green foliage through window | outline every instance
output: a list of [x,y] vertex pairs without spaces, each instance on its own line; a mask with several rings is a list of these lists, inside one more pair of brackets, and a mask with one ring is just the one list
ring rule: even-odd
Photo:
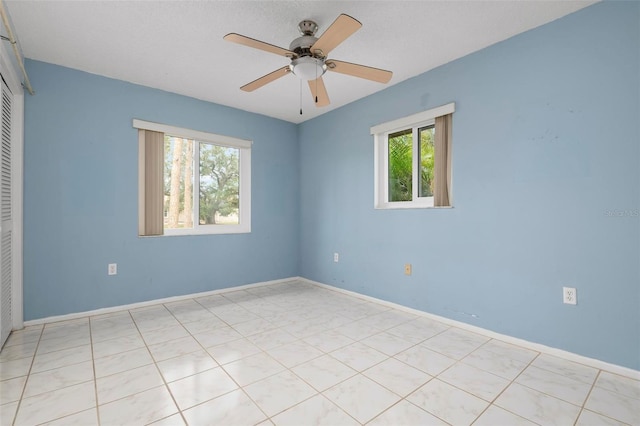
[[[165,135],[164,186],[165,190],[164,229],[194,228],[194,209],[199,207],[197,219],[199,225],[220,224],[239,224],[239,160],[240,150],[192,140]],[[196,150],[200,150],[197,160],[199,179],[198,185],[194,188],[196,174],[194,168]],[[198,191],[196,194],[198,203],[194,206],[194,191]]]
[[412,129],[404,131],[390,134],[388,138],[388,160],[389,168],[388,172],[389,180],[389,201],[411,201],[412,197],[412,154],[413,144]]
[[[414,165],[413,154],[413,128],[388,135],[388,177],[389,193],[388,198],[389,202],[412,201],[413,197],[413,169]],[[418,181],[418,197],[433,197],[434,167],[434,126],[428,126],[418,129],[420,143],[418,148],[420,161],[420,173]]]
[[200,224],[216,224],[220,223],[231,224],[238,224],[239,196],[239,149],[201,143],[200,148],[200,201],[199,212]]
[[419,197],[431,197],[434,193],[434,163],[435,159],[434,148],[434,126],[430,126],[419,129],[420,141],[420,174]]

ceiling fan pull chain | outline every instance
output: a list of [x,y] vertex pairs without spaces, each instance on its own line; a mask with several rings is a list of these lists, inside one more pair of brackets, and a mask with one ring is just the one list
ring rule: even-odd
[[318,99],[317,92],[318,94],[317,88],[317,84],[318,78],[317,74],[318,70],[317,72],[317,66],[316,69],[316,75],[315,84],[316,88],[315,93],[316,91],[315,101],[316,105],[318,103]]
[[303,113],[302,108],[302,80],[300,80],[300,111],[300,115],[304,114]]

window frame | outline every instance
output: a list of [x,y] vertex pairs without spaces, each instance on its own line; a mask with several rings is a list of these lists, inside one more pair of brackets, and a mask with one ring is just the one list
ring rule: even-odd
[[[193,151],[193,191],[192,198],[194,219],[193,228],[183,229],[167,229],[163,227],[163,234],[157,236],[206,235],[251,233],[251,153],[252,141],[233,137],[172,126],[163,124],[134,119],[132,127],[142,130],[149,130],[163,133],[169,136],[192,140],[194,144]],[[239,201],[238,224],[219,224],[200,225],[199,220],[199,187],[200,183],[199,176],[199,155],[201,142],[220,146],[239,149]]]
[[[455,112],[455,103],[450,103],[445,105],[377,125],[370,128],[370,132],[374,137],[374,209],[437,208],[451,208],[451,206],[434,206],[434,197],[419,197],[420,163],[420,146],[419,129],[435,125],[435,118]],[[412,201],[389,201],[389,182],[388,135],[410,129],[412,130],[413,145],[412,150]]]

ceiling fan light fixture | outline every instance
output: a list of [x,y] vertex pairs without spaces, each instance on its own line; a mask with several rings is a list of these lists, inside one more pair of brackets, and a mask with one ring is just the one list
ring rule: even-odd
[[326,70],[326,66],[322,60],[311,56],[296,58],[291,63],[290,68],[293,74],[302,80],[308,81],[310,80],[314,80],[322,76]]

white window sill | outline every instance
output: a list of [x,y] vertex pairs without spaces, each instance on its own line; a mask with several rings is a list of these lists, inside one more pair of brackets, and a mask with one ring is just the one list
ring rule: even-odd
[[251,233],[251,229],[250,226],[233,225],[209,225],[213,228],[207,229],[209,226],[202,226],[198,229],[173,229],[165,230],[163,235],[140,236],[143,237],[165,237],[203,235],[219,235],[232,234]]
[[392,203],[387,203],[375,205],[373,209],[380,210],[406,209],[453,209],[453,206],[436,206],[410,202],[396,202]]

